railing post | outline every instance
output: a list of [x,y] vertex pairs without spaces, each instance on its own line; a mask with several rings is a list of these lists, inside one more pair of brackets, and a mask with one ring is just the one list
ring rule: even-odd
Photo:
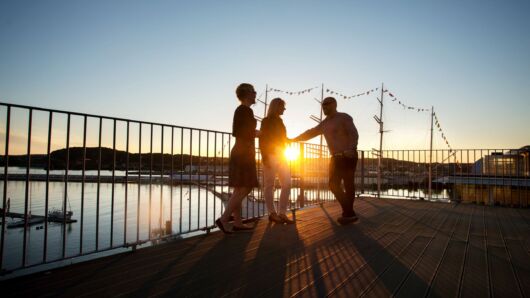
[[361,194],[364,194],[364,172],[365,174],[364,167],[365,163],[364,162],[364,151],[361,151]]
[[300,170],[299,183],[300,193],[297,199],[298,199],[300,208],[303,208],[305,204],[305,199],[304,178],[306,173],[305,170],[304,145],[303,143],[299,143],[300,157]]

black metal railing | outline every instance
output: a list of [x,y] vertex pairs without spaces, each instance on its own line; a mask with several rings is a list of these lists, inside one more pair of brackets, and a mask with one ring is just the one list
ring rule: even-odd
[[[116,249],[133,247],[196,232],[208,232],[215,227],[214,221],[223,211],[230,192],[227,182],[229,153],[234,138],[225,132],[88,114],[0,103],[0,142],[4,142],[0,163],[4,168],[0,181],[3,190],[2,205],[2,228],[0,250],[0,267],[3,273],[44,264]],[[300,207],[333,199],[327,188],[327,148],[309,144],[291,144],[291,149],[300,154],[300,159],[290,161],[294,184],[291,191],[290,209],[295,210]],[[248,219],[263,216],[266,212],[261,188],[256,188],[243,203],[242,216]],[[262,176],[260,153],[257,149],[258,173]],[[302,169],[307,176],[300,176]]]
[[[3,274],[16,270],[112,250],[148,245],[169,238],[208,232],[215,228],[214,221],[223,211],[230,194],[227,182],[229,157],[233,139],[229,133],[218,131],[10,104],[0,102],[0,155],[2,199],[1,211],[0,268]],[[492,205],[528,206],[530,194],[529,161],[529,148],[516,149],[422,150],[386,150],[381,153],[360,150],[355,182],[357,193],[382,197],[467,202]],[[328,165],[330,157],[327,147],[308,143],[291,143],[288,156],[292,180],[290,210],[334,200],[328,188]],[[243,203],[242,216],[248,219],[259,218],[267,213],[261,188],[255,188]],[[259,178],[263,178],[260,152],[256,150]],[[280,196],[276,189],[275,198]]]
[[[362,166],[357,168],[359,180],[363,182],[363,193],[387,197],[466,202],[493,205],[501,205],[519,207],[525,207],[529,205],[530,194],[529,153],[529,146],[518,149],[469,149],[447,150],[384,150],[381,156],[381,168],[378,167],[379,152],[362,152]],[[377,180],[379,171],[381,179]]]

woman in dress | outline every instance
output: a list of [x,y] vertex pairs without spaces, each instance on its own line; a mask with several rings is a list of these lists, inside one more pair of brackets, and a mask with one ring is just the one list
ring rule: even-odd
[[[285,106],[285,101],[280,98],[274,98],[271,102],[266,116],[261,122],[259,146],[260,146],[263,164],[264,180],[264,196],[267,208],[269,212],[269,221],[277,223],[283,223],[292,224],[295,222],[287,217],[286,213],[290,195],[291,185],[291,179],[290,170],[284,154],[288,140],[286,133],[286,129],[281,117],[286,109]],[[281,187],[281,191],[278,212],[276,212],[273,200],[274,186],[277,174]]]
[[[236,94],[241,104],[237,108],[234,113],[232,134],[236,139],[235,144],[231,152],[229,164],[229,186],[234,188],[226,208],[221,217],[216,220],[217,226],[226,234],[230,234],[234,230],[248,230],[253,227],[243,224],[240,213],[242,200],[250,193],[253,188],[259,186],[256,169],[255,150],[254,140],[258,135],[259,131],[256,130],[257,121],[255,120],[253,112],[250,106],[255,103],[256,95],[254,88],[251,84],[243,83],[238,86],[236,90]],[[234,216],[233,228],[229,227],[228,223],[231,215]]]

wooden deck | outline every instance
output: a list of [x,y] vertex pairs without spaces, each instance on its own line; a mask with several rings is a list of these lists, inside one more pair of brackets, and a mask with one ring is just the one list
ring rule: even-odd
[[281,297],[292,296],[384,297],[392,295],[403,297],[437,296],[442,297],[530,297],[530,210],[400,200],[381,200],[366,198],[356,200],[356,210],[361,219],[359,223],[347,226],[337,226],[335,219],[341,210],[335,202],[298,211],[296,225],[286,226],[269,224],[265,218],[259,221],[254,231],[225,236],[219,232],[161,245],[126,254],[112,256],[47,272],[1,282],[2,295],[13,296],[168,296],[176,297],[197,296]]

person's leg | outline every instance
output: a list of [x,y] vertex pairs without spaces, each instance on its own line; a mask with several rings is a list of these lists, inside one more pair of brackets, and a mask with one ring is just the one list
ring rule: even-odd
[[251,188],[247,187],[234,187],[233,192],[230,198],[225,210],[220,218],[223,224],[229,223],[228,222],[229,218],[231,214],[235,211],[237,211],[240,207],[242,199],[250,192]]
[[342,165],[341,170],[339,175],[344,184],[345,191],[343,196],[341,205],[342,207],[342,216],[347,217],[355,216],[355,212],[353,210],[353,203],[355,199],[355,167],[356,161],[352,158],[344,158],[342,161]]
[[341,184],[342,178],[343,180],[342,169],[343,165],[340,158],[336,157],[332,157],[330,161],[329,168],[329,186],[331,191],[334,195],[337,200],[340,204],[343,212],[342,215],[347,216],[344,211],[348,210],[348,206],[344,200],[345,194]]
[[291,189],[291,176],[290,169],[288,163],[284,160],[279,159],[278,162],[278,174],[281,186],[281,191],[279,207],[279,213],[285,215],[287,210]]
[[234,218],[234,226],[239,226],[243,225],[242,221],[241,212],[242,206],[242,202],[252,190],[253,189],[249,187],[245,187],[240,190],[240,199],[236,201],[237,205],[233,208],[232,214]]
[[276,210],[274,204],[273,198],[274,186],[276,171],[276,167],[273,158],[269,157],[267,161],[267,165],[264,164],[263,168],[264,184],[264,197],[266,206],[269,213],[276,213]]
[[344,168],[342,172],[342,178],[344,182],[345,193],[344,198],[344,216],[354,216],[355,214],[353,207],[355,198],[355,173],[357,160],[357,156],[351,158],[346,158],[344,161]]

